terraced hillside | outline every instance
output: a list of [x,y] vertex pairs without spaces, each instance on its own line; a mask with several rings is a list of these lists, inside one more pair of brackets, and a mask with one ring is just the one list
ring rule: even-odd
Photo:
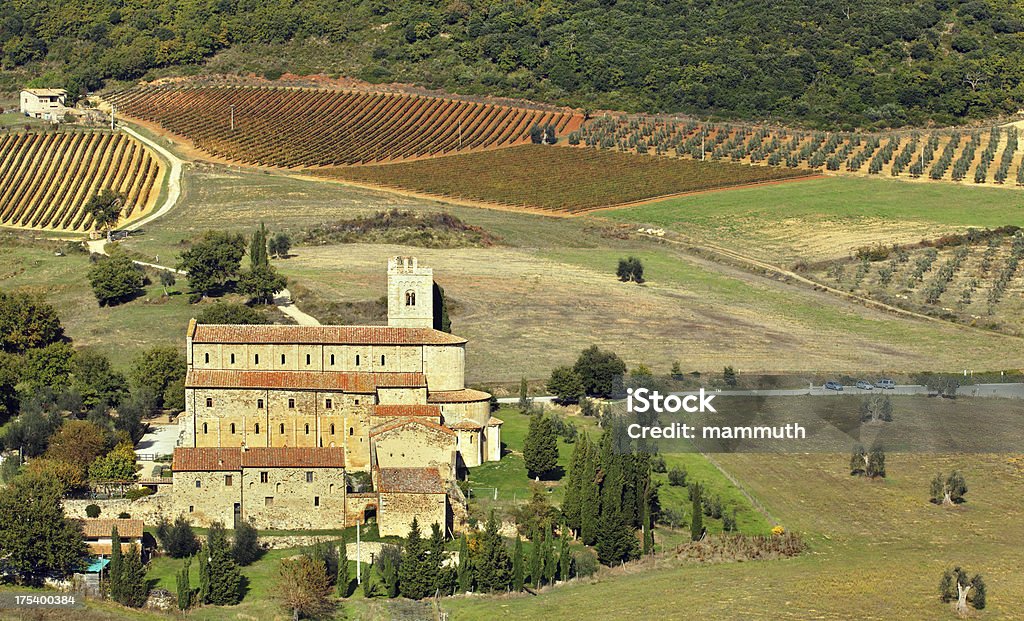
[[560,135],[577,129],[583,118],[568,112],[472,102],[454,99],[404,94],[312,89],[232,87],[180,87],[144,86],[114,93],[107,98],[121,115],[155,123],[192,141],[196,147],[223,158],[253,164],[280,167],[308,167],[332,165],[350,165],[405,160],[510,146],[528,141],[531,127],[550,126]]
[[568,143],[624,152],[829,171],[833,172],[1010,186],[1024,186],[1024,151],[1019,144],[1019,133],[1017,127],[995,127],[987,129],[929,130],[875,134],[814,132],[775,128],[700,122],[692,119],[618,116],[605,116],[590,121],[568,136]]
[[88,199],[105,189],[113,189],[126,196],[121,219],[133,219],[151,207],[159,193],[163,167],[161,161],[142,144],[127,135],[103,131],[83,132],[55,132],[11,132],[0,135],[0,226],[5,226],[64,231],[87,231],[92,229],[92,218],[83,209]]

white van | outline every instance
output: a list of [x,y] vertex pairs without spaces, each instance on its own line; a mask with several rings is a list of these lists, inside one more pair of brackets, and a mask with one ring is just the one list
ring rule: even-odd
[[891,379],[880,379],[875,383],[875,387],[882,389],[895,389],[896,385],[895,381]]

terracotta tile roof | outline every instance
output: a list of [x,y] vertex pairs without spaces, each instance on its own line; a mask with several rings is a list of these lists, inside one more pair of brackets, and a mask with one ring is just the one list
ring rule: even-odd
[[303,326],[281,325],[229,325],[197,324],[193,334],[193,342],[200,343],[292,344],[425,345],[453,345],[466,343],[465,339],[440,331],[427,328],[402,328],[383,326]]
[[487,426],[499,426],[504,424],[503,420],[496,417],[491,416],[488,421]]
[[113,527],[117,527],[119,536],[122,540],[127,539],[141,538],[143,534],[144,521],[136,519],[94,519],[91,518],[78,520],[82,524],[84,537],[89,538],[108,538],[111,536]]
[[243,468],[275,468],[280,467],[303,468],[344,468],[344,449],[323,447],[258,447],[245,450],[238,448],[200,447],[179,447],[174,449],[173,470],[177,472],[208,471],[237,471]]
[[445,494],[445,486],[437,468],[430,467],[426,468],[381,468],[380,473],[379,492],[388,493]]
[[453,391],[439,391],[429,392],[427,399],[428,403],[462,403],[483,401],[490,399],[491,395],[485,392],[472,389],[462,389]]
[[177,472],[210,471],[237,471],[241,469],[241,452],[239,448],[197,447],[175,447],[173,454],[172,471]]
[[187,388],[269,388],[318,390],[361,393],[374,393],[377,387],[426,387],[426,379],[422,373],[361,373],[294,371],[242,371],[199,369],[193,369],[188,372],[185,384]]
[[[100,543],[86,542],[90,554],[97,556],[109,556],[112,552],[112,544],[108,543]],[[131,549],[131,544],[122,540],[121,550],[122,548],[122,554],[128,553]]]
[[435,417],[439,417],[441,413],[439,405],[431,405],[419,404],[417,405],[379,405],[375,406],[374,415],[378,416],[395,417],[415,417],[420,416]]
[[407,419],[381,425],[371,430],[370,435],[374,436],[409,425],[418,425],[442,432],[449,435],[455,435],[452,430],[444,426],[432,422],[416,419]]
[[250,448],[242,453],[242,467],[265,467],[269,468],[280,467],[303,468],[343,468],[345,464],[343,448],[313,447],[260,447]]
[[448,426],[454,430],[477,430],[482,429],[484,425],[468,419],[459,421],[459,422]]

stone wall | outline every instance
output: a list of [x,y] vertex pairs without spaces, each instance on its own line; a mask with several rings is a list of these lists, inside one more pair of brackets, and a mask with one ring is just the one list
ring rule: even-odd
[[422,528],[428,532],[431,525],[436,521],[446,533],[451,528],[448,504],[448,498],[446,494],[380,493],[380,509],[378,513],[378,529],[381,537],[392,536],[407,537],[413,517],[417,519]]
[[231,370],[338,372],[423,372],[423,345],[410,345],[283,344],[241,344],[193,343],[191,365],[196,369]]
[[244,482],[242,512],[243,519],[252,519],[256,528],[279,529],[335,529],[344,527],[346,508],[345,498],[346,494],[345,470],[340,468],[244,468],[242,478]]
[[374,438],[376,456],[378,465],[383,468],[394,467],[422,467],[439,466],[443,475],[451,469],[452,455],[456,448],[456,439],[453,433],[436,428],[410,421],[401,426],[376,434]]
[[372,507],[375,512],[378,507],[378,497],[376,493],[353,493],[346,496],[345,513],[345,523],[346,527],[353,526],[361,522],[365,523],[364,519],[365,515],[366,509]]
[[121,499],[99,500],[77,499],[67,499],[62,502],[67,517],[76,518],[88,518],[85,507],[90,504],[95,504],[101,508],[100,518],[111,519],[115,518],[122,512],[128,513],[133,519],[140,519],[148,526],[156,524],[162,516],[169,519],[174,515],[173,496],[168,486],[160,486],[160,491],[153,495],[134,500]]
[[240,471],[215,471],[213,472],[174,472],[173,477],[174,484],[171,490],[174,500],[172,504],[171,517],[183,515],[192,521],[193,525],[205,527],[218,520],[229,527],[234,524],[235,505],[242,502],[243,483]]

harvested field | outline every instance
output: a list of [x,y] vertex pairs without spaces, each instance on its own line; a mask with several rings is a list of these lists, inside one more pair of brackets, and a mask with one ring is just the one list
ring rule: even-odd
[[508,149],[384,166],[323,169],[318,175],[446,197],[502,205],[569,213],[575,213],[662,196],[806,176],[808,171],[771,168],[726,163],[639,157],[634,155],[587,149],[563,148],[540,145],[524,145]]

